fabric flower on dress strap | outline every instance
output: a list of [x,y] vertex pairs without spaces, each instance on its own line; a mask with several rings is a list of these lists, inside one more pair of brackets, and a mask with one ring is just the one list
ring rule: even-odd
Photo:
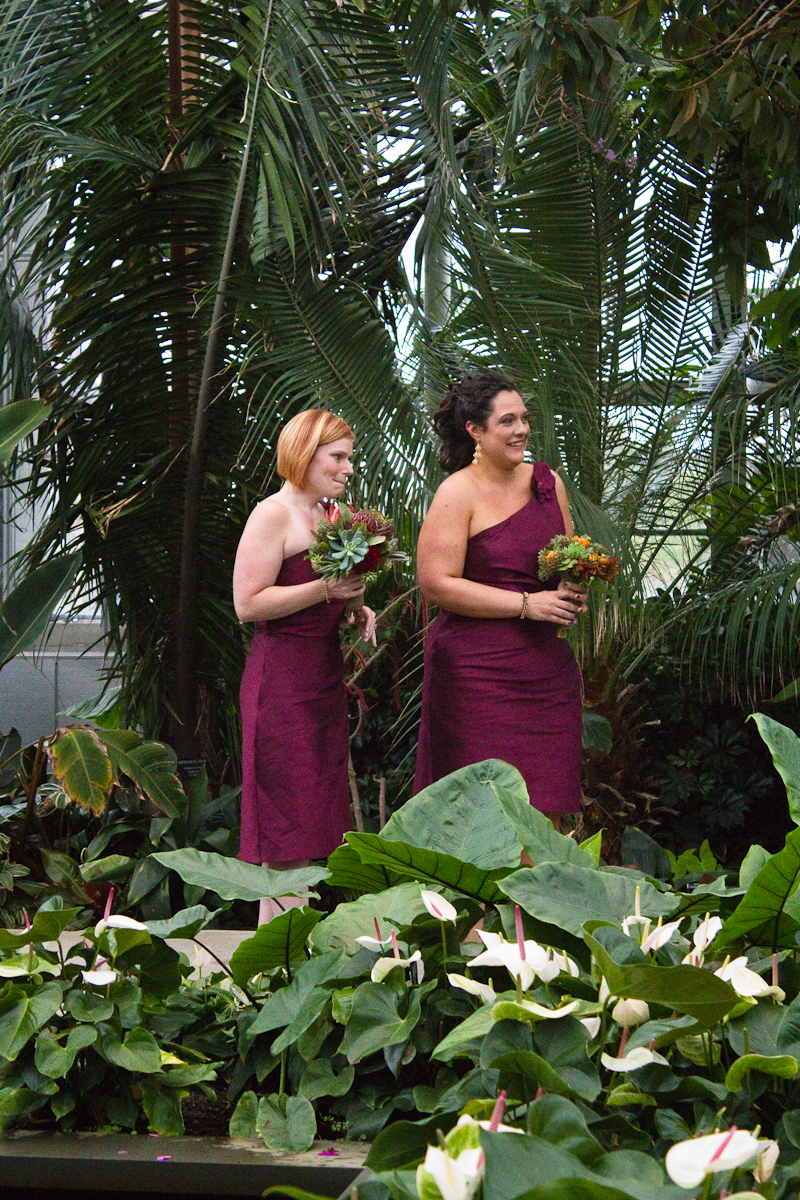
[[540,502],[552,501],[555,497],[556,489],[555,481],[551,470],[548,464],[542,461],[536,461],[533,465],[532,490]]

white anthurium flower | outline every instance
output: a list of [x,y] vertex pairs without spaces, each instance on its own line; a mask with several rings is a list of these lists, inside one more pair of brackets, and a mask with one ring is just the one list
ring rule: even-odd
[[599,1002],[604,1006],[611,997],[610,989],[606,980],[603,976],[600,981],[598,997]]
[[669,1065],[668,1060],[657,1052],[644,1047],[637,1047],[630,1050],[621,1057],[613,1057],[605,1053],[601,1054],[601,1063],[610,1070],[616,1072],[626,1072],[633,1071],[650,1064]]
[[409,958],[391,957],[380,957],[373,966],[370,975],[372,982],[379,983],[396,967],[402,967],[404,970],[414,963],[418,964],[416,982],[421,983],[424,977],[424,966],[420,951],[416,950]]
[[634,999],[620,999],[613,1009],[611,1014],[614,1021],[623,1028],[630,1028],[647,1022],[650,1018],[649,1006],[646,1002]]
[[488,1131],[519,1134],[525,1132],[521,1129],[490,1120],[478,1120],[467,1114],[463,1114],[459,1118],[455,1129],[462,1129],[468,1126],[474,1126]]
[[547,967],[549,956],[546,949],[533,940],[524,940],[524,958],[517,942],[509,942],[501,935],[479,930],[478,933],[487,949],[471,960],[471,965],[504,966],[514,978],[520,978],[522,989],[529,990],[540,970]]
[[585,1027],[592,1041],[597,1036],[600,1030],[602,1022],[600,1017],[589,1017],[580,1019],[580,1023]]
[[443,1200],[471,1200],[480,1185],[483,1174],[484,1160],[483,1151],[479,1148],[463,1150],[457,1157],[451,1157],[447,1151],[439,1147],[428,1146],[425,1160],[417,1169],[416,1182],[419,1195],[431,1196],[430,1181],[434,1184]]
[[759,1140],[752,1133],[734,1128],[728,1131],[699,1137],[677,1143],[666,1153],[665,1166],[672,1181],[682,1188],[694,1189],[700,1186],[708,1174],[729,1171],[744,1165],[763,1152],[771,1143],[766,1140]]
[[626,935],[631,936],[631,928],[634,926],[641,926],[645,927],[645,935],[652,919],[642,916],[640,904],[641,900],[641,887],[637,885],[635,891],[635,913],[623,919],[622,924],[622,928]]
[[391,937],[382,941],[368,935],[363,935],[355,938],[355,942],[361,946],[366,948],[374,952],[379,952],[384,949],[392,946],[392,942]]
[[579,967],[564,953],[552,950],[548,951],[548,961],[544,966],[537,969],[536,973],[543,983],[548,983],[562,973],[577,978],[579,974]]
[[105,929],[130,929],[147,931],[147,926],[141,922],[129,917],[122,915],[112,915],[103,918],[95,925],[94,936],[98,939]]
[[752,1169],[754,1180],[760,1184],[767,1182],[773,1174],[780,1152],[778,1143],[774,1141],[769,1141],[761,1152],[755,1165]]
[[441,921],[455,922],[459,916],[455,907],[437,892],[422,889],[420,894],[424,905],[429,914]]
[[496,994],[492,987],[461,975],[452,973],[448,973],[447,978],[451,985],[465,991],[478,997],[482,1000],[484,1004],[491,1004],[497,999]]
[[644,953],[648,953],[656,950],[669,942],[679,928],[681,920],[663,924],[661,923],[644,938],[641,944],[641,948]]
[[92,970],[84,970],[81,972],[83,979],[86,983],[105,986],[116,981],[117,977],[117,972],[109,968],[101,968]]
[[773,989],[762,977],[748,968],[746,956],[742,956],[724,964],[713,973],[724,981],[730,983],[739,996],[748,997],[754,997],[772,994]]
[[722,920],[717,916],[711,917],[709,913],[706,913],[704,920],[699,923],[693,935],[694,950],[689,953],[682,961],[691,965],[702,966],[705,951],[722,928]]

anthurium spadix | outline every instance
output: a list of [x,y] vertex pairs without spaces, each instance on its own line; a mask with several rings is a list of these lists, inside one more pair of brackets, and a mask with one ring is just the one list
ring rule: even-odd
[[111,910],[115,889],[111,887],[108,894],[103,918],[95,925],[94,936],[98,939],[106,929],[131,929],[147,931],[146,925],[132,918],[121,915],[111,915]]
[[734,1128],[729,1130],[680,1142],[671,1147],[666,1156],[665,1167],[672,1181],[682,1188],[694,1189],[700,1186],[709,1174],[731,1171],[750,1162],[776,1143],[766,1139],[758,1139],[754,1133]]

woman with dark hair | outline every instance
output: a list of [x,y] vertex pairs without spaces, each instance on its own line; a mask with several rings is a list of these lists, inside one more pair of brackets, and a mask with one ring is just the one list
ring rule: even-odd
[[586,608],[586,589],[561,578],[542,583],[538,580],[538,555],[555,534],[574,533],[563,483],[545,462],[523,462],[530,429],[525,406],[512,381],[498,372],[463,378],[450,388],[433,420],[442,444],[438,456],[449,477],[439,486],[422,527],[418,548],[419,583],[425,598],[441,610],[426,634],[421,726],[414,791],[461,767],[493,757],[515,765],[525,779],[532,804],[558,822],[558,814],[580,810],[582,701],[580,673],[569,642],[558,637],[559,629],[571,627]]
[[[256,624],[242,679],[240,698],[243,732],[242,759],[242,815],[239,859],[277,869],[307,866],[309,859],[326,857],[340,844],[349,824],[348,750],[349,744],[348,712],[339,631],[347,601],[364,594],[364,582],[355,574],[332,581],[316,576],[306,554],[325,512],[323,502],[341,498],[352,473],[353,432],[341,418],[319,409],[298,413],[281,431],[277,449],[277,470],[284,482],[280,490],[260,503],[249,516],[238,547],[233,576],[234,606],[239,620]],[[279,901],[261,900],[259,924],[294,903],[283,896]],[[365,606],[360,610],[364,638],[375,643],[375,614]]]

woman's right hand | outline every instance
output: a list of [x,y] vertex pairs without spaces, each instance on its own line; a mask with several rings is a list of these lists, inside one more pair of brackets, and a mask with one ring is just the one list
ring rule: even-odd
[[328,582],[327,593],[330,599],[347,600],[353,599],[364,594],[365,590],[365,584],[360,576],[349,574]]
[[571,594],[561,590],[547,590],[528,595],[526,619],[546,621],[569,627],[576,623],[578,614],[585,609],[585,604]]

